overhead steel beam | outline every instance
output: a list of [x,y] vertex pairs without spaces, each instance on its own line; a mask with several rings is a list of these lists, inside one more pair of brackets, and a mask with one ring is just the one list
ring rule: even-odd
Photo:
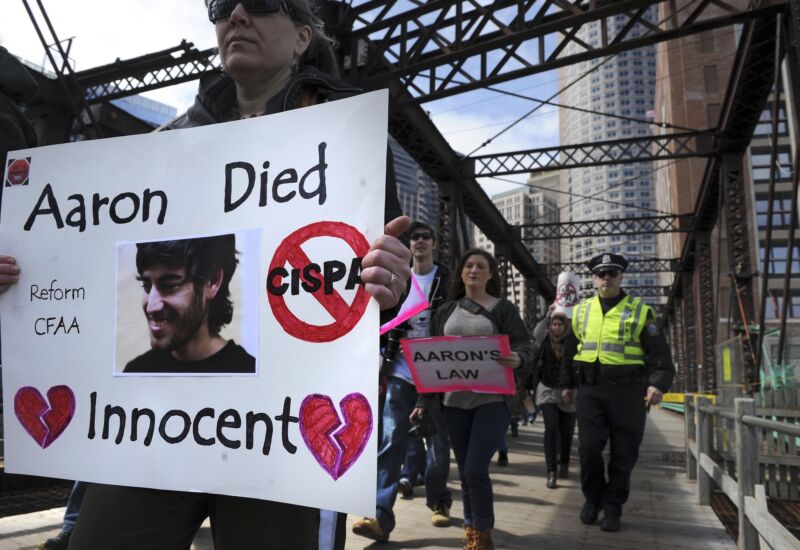
[[[742,31],[725,98],[722,105],[718,135],[720,152],[743,152],[748,146],[765,105],[774,79],[772,72],[764,69],[773,65],[776,53],[777,22],[775,17],[767,17],[746,23]],[[707,163],[695,205],[693,226],[684,243],[681,256],[681,269],[692,271],[696,265],[696,239],[700,233],[712,231],[718,220],[721,206],[721,158],[714,155]],[[668,303],[668,308],[673,308],[677,299],[682,296],[682,285],[676,279]],[[715,320],[703,318],[704,324]]]
[[[410,102],[424,102],[507,81],[563,66],[695,33],[770,15],[783,9],[786,0],[755,1],[746,9],[735,8],[721,1],[702,0],[691,12],[675,13],[671,1],[666,8],[669,14],[661,26],[655,26],[644,19],[646,9],[662,0],[593,0],[589,3],[547,0],[501,0],[482,7],[472,0],[438,0],[425,2],[413,9],[393,0],[359,2],[344,14],[349,18],[343,25],[354,25],[354,30],[345,33],[350,43],[347,79],[370,89],[383,88],[396,79],[408,90]],[[91,91],[87,100],[94,102],[131,95],[194,79],[220,64],[216,48],[199,51],[188,41],[174,48],[77,73],[78,82]],[[581,25],[599,20],[606,29],[598,46],[593,47],[575,36]],[[609,23],[618,15],[628,22],[617,35]],[[706,16],[706,11],[721,7],[726,11],[726,15]],[[567,44],[576,46],[580,53],[564,54]],[[535,60],[521,53],[531,48],[537,52]]]
[[[486,5],[471,0],[455,1],[436,0],[418,3],[413,9],[399,10],[397,2],[365,2],[355,5],[352,11],[353,33],[351,49],[350,80],[372,88],[384,86],[397,79],[406,87],[415,102],[425,102],[551,70],[571,64],[598,58],[699,32],[727,26],[776,13],[783,8],[786,0],[754,0],[744,9],[720,0],[703,0],[685,11],[678,8],[676,2],[663,2],[662,8],[666,13],[662,24],[656,25],[646,19],[648,7],[662,3],[658,0],[593,0],[584,2],[563,0],[499,0]],[[582,26],[599,21],[603,31],[596,45],[579,38]],[[616,26],[618,16],[624,19],[625,25]]]
[[714,152],[713,140],[714,132],[710,131],[680,133],[623,139],[563,146],[533,149],[514,152],[483,155],[465,159],[465,169],[478,177],[492,177],[519,174],[535,173],[562,169],[666,160],[684,158],[711,156]]
[[689,232],[692,219],[692,214],[679,216],[673,215],[661,216],[595,220],[537,224],[522,224],[517,226],[522,228],[522,240],[528,242],[540,240],[608,236],[620,235],[625,236],[682,232]]
[[[642,273],[676,273],[679,263],[678,259],[629,259],[629,264],[625,271],[626,275]],[[556,263],[544,264],[548,274],[552,279],[556,277],[562,272],[572,272],[581,275],[589,275],[591,272],[585,262],[565,262],[561,263]]]
[[219,67],[220,62],[217,49],[213,48],[200,51],[195,48],[193,44],[184,40],[178,46],[124,61],[119,59],[113,63],[78,72],[76,76],[79,83],[86,91],[86,101],[91,104],[128,96],[196,79],[206,72]]

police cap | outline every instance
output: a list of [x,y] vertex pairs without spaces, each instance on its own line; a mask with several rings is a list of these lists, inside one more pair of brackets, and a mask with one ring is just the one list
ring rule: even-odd
[[624,272],[628,265],[627,260],[621,255],[613,253],[602,253],[592,258],[588,263],[588,267],[594,272],[601,270],[613,270],[615,269]]

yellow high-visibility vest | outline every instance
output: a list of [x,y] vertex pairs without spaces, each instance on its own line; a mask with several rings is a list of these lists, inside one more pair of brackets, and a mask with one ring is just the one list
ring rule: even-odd
[[595,296],[578,304],[573,312],[572,329],[579,341],[578,351],[573,360],[591,363],[598,361],[605,365],[644,365],[644,354],[640,342],[640,337],[651,309],[638,298],[626,296],[604,316],[599,297]]

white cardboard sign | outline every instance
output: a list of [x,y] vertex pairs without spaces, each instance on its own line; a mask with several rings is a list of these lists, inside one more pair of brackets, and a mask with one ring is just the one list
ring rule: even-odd
[[[382,91],[291,112],[191,129],[43,147],[10,153],[3,184],[0,217],[0,253],[14,255],[22,269],[20,281],[0,298],[6,471],[112,484],[239,495],[368,515],[374,513],[376,468],[378,307],[358,282],[360,259],[383,228],[388,96]],[[175,361],[176,350],[189,350],[206,289],[182,268],[183,280],[157,259],[162,249],[176,246],[183,258],[222,254],[235,242],[237,264],[229,283],[232,318],[221,330],[226,352],[207,361]]]
[[443,336],[401,340],[402,349],[409,366],[417,391],[421,393],[461,391],[473,391],[486,393],[513,394],[515,390],[515,381],[512,369],[497,362],[497,357],[508,356],[511,352],[507,335],[465,336]]

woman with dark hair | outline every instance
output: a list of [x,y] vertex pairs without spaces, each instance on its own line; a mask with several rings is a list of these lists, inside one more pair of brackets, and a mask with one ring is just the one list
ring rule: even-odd
[[557,477],[564,478],[568,477],[569,461],[575,426],[575,404],[568,403],[562,398],[560,386],[560,371],[565,339],[570,329],[570,321],[564,313],[556,311],[550,315],[546,334],[534,357],[531,387],[536,391],[536,403],[540,408],[545,423],[544,444],[547,472],[547,487],[553,489],[557,488]]
[[[491,533],[494,523],[492,484],[489,475],[489,465],[492,457],[502,443],[510,418],[509,409],[514,397],[468,391],[457,391],[440,394],[422,394],[412,415],[412,419],[432,406],[431,399],[441,398],[461,481],[465,534],[465,550],[485,550],[493,548]],[[515,306],[501,297],[501,286],[497,263],[492,255],[480,249],[470,249],[464,253],[458,263],[448,302],[442,305],[433,319],[431,332],[433,336],[478,336],[504,334],[509,337],[511,354],[498,359],[499,363],[515,370],[515,378],[522,381],[531,357],[529,336]]]
[[[348,97],[360,93],[358,88],[334,78],[338,72],[332,41],[325,33],[315,2],[308,0],[205,0],[209,18],[214,25],[223,71],[210,71],[202,77],[194,106],[163,129],[168,130],[200,126],[275,113]],[[215,549],[220,550],[255,548],[317,550],[320,546],[320,513],[314,508],[247,498],[198,493],[91,484],[88,488],[69,548],[84,550],[140,550],[144,549],[181,550],[188,548],[203,521],[210,516]],[[377,239],[362,260],[361,280],[382,309],[394,308],[404,291],[410,272],[410,251],[397,238],[411,221],[402,215],[397,198],[391,153],[388,158],[385,193],[386,234]]]

